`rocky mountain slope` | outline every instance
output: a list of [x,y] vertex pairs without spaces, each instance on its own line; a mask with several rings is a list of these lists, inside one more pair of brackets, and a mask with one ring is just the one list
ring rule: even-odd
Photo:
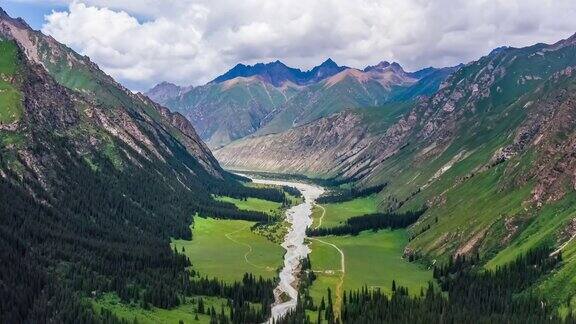
[[360,70],[339,66],[333,60],[329,59],[308,71],[291,68],[278,61],[266,64],[257,64],[253,66],[239,65],[204,86],[183,88],[167,83],[161,83],[146,93],[151,99],[185,115],[198,130],[200,136],[213,148],[221,147],[233,141],[255,133],[266,134],[282,131],[346,109],[380,105],[388,101],[405,100],[434,91],[452,69],[436,69],[430,68],[414,73],[407,73],[396,63],[385,62]]
[[[207,171],[212,174],[221,176],[221,169],[205,145],[195,132],[191,125],[177,114],[173,114],[141,95],[134,94],[117,83],[102,71],[86,57],[82,57],[51,38],[33,30],[21,20],[9,18],[5,13],[1,13],[0,28],[0,34],[9,39],[16,41],[25,54],[28,61],[32,65],[39,65],[59,84],[71,90],[81,92],[85,100],[94,107],[93,111],[87,110],[83,112],[94,118],[103,128],[124,142],[136,151],[145,155],[146,153],[141,146],[145,147],[153,154],[160,158],[161,154],[154,146],[154,142],[159,140],[163,136],[169,136],[181,139],[190,153],[195,156]],[[143,127],[151,129],[159,134],[147,134],[138,127]]]
[[[575,303],[576,282],[568,280],[576,275],[574,216],[576,212],[576,166],[574,122],[576,115],[576,73],[576,36],[551,45],[539,44],[524,48],[502,48],[461,67],[448,78],[432,96],[409,103],[392,103],[379,108],[351,111],[323,119],[277,134],[244,139],[218,150],[215,154],[223,164],[232,167],[350,179],[362,186],[389,183],[378,196],[381,210],[415,210],[427,206],[426,214],[410,229],[411,239],[405,252],[430,263],[463,254],[479,253],[488,268],[504,264],[528,249],[544,244],[563,249],[565,263],[535,288],[561,307]],[[260,149],[266,140],[273,143]],[[298,148],[287,143],[298,142]]]
[[426,86],[435,91],[447,75],[454,70],[453,68],[437,69],[432,69],[429,74],[413,73],[406,73],[399,64],[384,61],[375,66],[367,67],[364,71],[349,68],[333,76],[313,85],[304,88],[285,104],[267,117],[262,128],[255,135],[260,135],[280,132],[315,121],[320,118],[329,116],[347,109],[358,109],[382,106],[387,103],[397,101],[405,101],[427,93]]
[[[183,114],[191,121],[201,137],[207,141],[210,146],[217,147],[226,144],[233,140],[253,133],[261,127],[261,123],[264,118],[291,98],[295,92],[299,91],[299,87],[291,84],[278,88],[267,82],[255,76],[249,77],[239,77],[218,83],[213,83],[202,86],[179,90],[176,96],[162,101],[155,94],[148,91],[147,95],[159,102],[163,102],[168,107]],[[158,94],[161,89],[166,87],[157,86],[155,89]]]
[[104,73],[92,62],[51,38],[31,29],[23,20],[11,18],[0,8],[0,211],[0,263],[0,321],[7,323],[38,322],[114,322],[113,315],[94,312],[86,298],[107,292],[115,292],[122,300],[165,308],[175,306],[187,287],[189,260],[171,251],[169,243],[172,237],[190,238],[192,217],[196,212],[240,213],[233,205],[214,202],[212,194],[244,195],[245,191],[232,175],[223,171],[189,122],[182,116],[156,104],[142,94],[133,94]]

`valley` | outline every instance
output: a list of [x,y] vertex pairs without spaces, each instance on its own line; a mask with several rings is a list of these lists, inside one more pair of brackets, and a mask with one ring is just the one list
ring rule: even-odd
[[[174,12],[190,9],[176,21],[154,19],[153,2],[127,9],[74,1],[67,10],[46,14],[43,28],[36,30],[23,18],[13,18],[0,7],[0,313],[0,323],[208,323],[212,324],[481,323],[576,323],[576,34],[544,44],[526,28],[519,46],[475,47],[474,43],[498,44],[508,39],[471,38],[464,48],[446,48],[446,42],[457,42],[460,31],[446,31],[447,38],[426,39],[426,56],[413,48],[419,34],[405,35],[395,51],[387,45],[399,32],[392,28],[385,38],[364,39],[367,28],[356,30],[349,25],[363,25],[369,18],[341,22],[352,38],[363,40],[354,51],[341,44],[329,46],[342,27],[329,23],[309,35],[271,31],[272,22],[236,21],[245,11],[220,12],[206,2],[191,9],[185,4],[164,4]],[[284,27],[295,25],[304,30],[322,15],[303,15],[302,20],[281,21]],[[103,20],[63,34],[69,25],[57,21],[88,21],[95,16]],[[92,35],[88,30],[109,25],[111,31]],[[376,48],[384,55],[399,61],[374,60]],[[231,21],[233,25],[212,35],[209,30]],[[198,25],[173,34],[179,25],[191,23]],[[161,42],[147,33],[160,27]],[[278,11],[299,13],[300,6]],[[350,15],[367,15],[362,7]],[[130,41],[147,37],[135,47]],[[306,46],[292,48],[302,38]],[[139,59],[129,57],[136,47]],[[89,46],[75,37],[90,39]],[[120,16],[123,24],[110,24]],[[171,43],[184,35],[187,41]],[[71,11],[83,11],[80,19]]]

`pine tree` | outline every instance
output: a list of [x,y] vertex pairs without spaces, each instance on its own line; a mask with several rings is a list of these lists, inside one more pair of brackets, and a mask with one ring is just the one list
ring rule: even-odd
[[198,303],[198,305],[197,312],[201,314],[204,314],[205,311],[203,299],[200,296]]

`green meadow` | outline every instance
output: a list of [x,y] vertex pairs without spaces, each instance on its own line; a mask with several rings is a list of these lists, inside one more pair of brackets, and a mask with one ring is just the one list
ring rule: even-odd
[[[338,203],[330,203],[320,205],[326,209],[325,217],[323,218],[321,227],[332,227],[337,226],[344,222],[349,218],[377,212],[377,202],[375,194],[370,196],[359,198],[344,202]],[[318,218],[321,214],[321,210],[314,213]]]
[[[425,288],[432,279],[432,272],[426,269],[423,265],[409,262],[402,258],[405,246],[409,243],[407,230],[395,230],[365,231],[356,236],[332,236],[313,238],[309,239],[311,251],[310,257],[313,270],[317,278],[309,289],[309,293],[315,303],[319,303],[322,297],[326,298],[327,288],[331,288],[334,293],[335,305],[339,305],[342,291],[359,289],[365,286],[372,289],[380,289],[386,292],[391,292],[392,281],[396,280],[396,284],[407,287],[411,293],[418,294],[421,288]],[[340,203],[332,203],[315,206],[313,210],[313,226],[332,227],[340,225],[351,217],[378,212],[376,196],[372,195]],[[344,254],[344,273],[342,272],[341,255],[338,249]]]
[[[199,272],[201,276],[215,277],[228,282],[234,282],[242,279],[244,273],[249,273],[266,278],[275,278],[283,262],[284,249],[279,244],[286,231],[284,222],[280,222],[256,226],[255,222],[239,220],[228,220],[198,217],[194,217],[194,222],[191,227],[193,236],[192,240],[172,240],[172,246],[185,253],[191,261],[193,269]],[[232,203],[240,209],[258,211],[272,215],[280,215],[285,207],[281,203],[255,198],[248,198],[244,200],[222,196],[215,199]],[[293,203],[297,203],[299,199],[289,195]]]
[[222,196],[216,198],[217,200],[232,203],[238,207],[238,209],[247,210],[259,211],[273,215],[282,207],[281,203],[274,202],[262,199],[249,197],[245,200],[228,197]]
[[[119,297],[114,294],[106,294],[96,299],[92,299],[92,306],[98,313],[102,309],[107,309],[121,319],[126,320],[129,324],[135,320],[140,324],[165,323],[177,323],[181,320],[185,323],[194,323],[205,324],[210,323],[210,315],[202,314],[197,313],[197,302],[197,298],[189,298],[186,303],[172,309],[164,309],[153,307],[147,310],[135,305],[129,305],[122,303]],[[219,315],[223,306],[227,315],[228,313],[227,300],[220,298],[203,296],[202,298],[206,309],[213,307]],[[194,319],[197,314],[198,320]]]
[[[319,237],[322,241],[334,244],[343,251],[345,258],[345,264],[344,289],[358,289],[365,285],[372,288],[379,288],[390,293],[393,279],[397,284],[407,287],[412,293],[419,293],[421,287],[427,286],[428,280],[432,280],[432,273],[419,264],[409,262],[402,258],[404,248],[408,241],[406,230],[382,230],[377,232],[367,231],[363,232],[357,236],[337,236]],[[315,241],[312,245],[311,259],[313,270],[323,270],[340,269],[340,255],[336,249],[331,246]]]
[[[312,239],[311,246],[312,251],[310,256],[313,270],[318,276],[309,291],[315,303],[319,303],[321,298],[326,296],[326,291],[329,286],[334,293],[334,298],[338,301],[343,290],[355,290],[366,286],[370,289],[378,289],[390,293],[393,279],[399,285],[407,287],[412,294],[419,294],[421,288],[425,288],[429,281],[433,280],[431,271],[416,263],[411,263],[402,258],[404,248],[408,242],[408,233],[404,230],[381,230],[377,232],[365,231],[356,236],[336,236],[318,237],[322,242]],[[345,260],[345,272],[343,276],[340,270],[340,254],[337,249],[327,243],[335,245],[343,252]]]
[[172,245],[180,251],[184,248],[185,253],[191,261],[193,268],[203,276],[214,277],[229,282],[241,280],[244,273],[249,272],[265,278],[273,278],[277,275],[276,270],[281,266],[284,250],[281,246],[270,241],[266,238],[253,232],[251,228],[256,223],[242,220],[219,220],[211,218],[195,217],[192,227],[193,237],[192,241],[184,240],[173,240]]

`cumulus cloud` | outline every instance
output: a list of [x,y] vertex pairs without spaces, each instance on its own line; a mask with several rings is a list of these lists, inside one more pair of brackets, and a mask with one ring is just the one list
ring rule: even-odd
[[227,0],[86,0],[82,1],[50,0],[68,4],[68,10],[49,14],[42,30],[60,41],[89,56],[106,71],[130,87],[142,90],[158,82],[165,80],[182,84],[202,84],[239,62],[250,63],[280,59],[290,65],[309,68],[330,57],[340,64],[360,67],[383,60],[396,61],[411,70],[429,66],[444,66],[467,62],[485,54],[495,47],[504,45],[525,46],[538,42],[553,42],[576,32],[576,3],[572,0],[407,0],[401,1],[377,0],[245,0],[241,1]]

